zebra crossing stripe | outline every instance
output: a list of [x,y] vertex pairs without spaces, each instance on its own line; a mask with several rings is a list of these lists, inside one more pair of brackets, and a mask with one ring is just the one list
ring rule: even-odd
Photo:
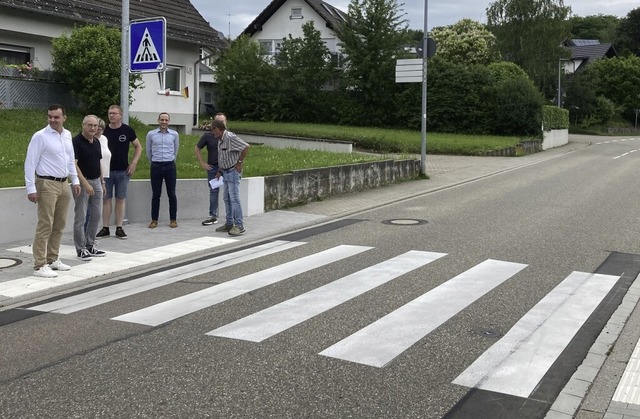
[[156,326],[249,292],[328,264],[363,252],[372,249],[372,247],[344,245],[340,245],[330,249],[239,278],[180,297],[157,304],[149,307],[113,318],[115,320],[152,326]]
[[521,397],[529,397],[548,370],[602,300],[607,295],[618,280],[618,276],[577,272],[573,272],[514,325],[505,336],[492,346],[452,382],[455,384],[483,389]]
[[527,265],[489,259],[437,287],[323,351],[319,354],[326,356],[380,368],[386,365],[411,346],[476,300],[526,267]]
[[207,333],[207,335],[259,342],[311,318],[392,280],[397,277],[434,261],[447,254],[419,251],[410,251],[342,278],[301,295],[219,328]]
[[179,267],[140,278],[87,292],[29,308],[30,310],[68,314],[149,290],[228,267],[275,253],[283,251],[305,244],[304,242],[291,242],[278,240],[272,242]]

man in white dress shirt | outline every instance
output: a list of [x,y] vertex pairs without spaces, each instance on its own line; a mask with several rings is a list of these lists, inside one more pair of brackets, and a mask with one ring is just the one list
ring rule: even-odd
[[56,270],[65,271],[71,268],[59,259],[59,250],[63,232],[66,224],[67,213],[71,198],[71,193],[67,179],[71,180],[73,192],[76,197],[80,192],[80,187],[75,165],[75,159],[71,134],[63,125],[66,119],[66,114],[63,106],[55,104],[48,108],[48,125],[33,135],[28,147],[25,163],[25,181],[28,200],[38,205],[37,212],[38,219],[32,248],[34,260],[34,275],[39,277],[52,278],[57,276]]

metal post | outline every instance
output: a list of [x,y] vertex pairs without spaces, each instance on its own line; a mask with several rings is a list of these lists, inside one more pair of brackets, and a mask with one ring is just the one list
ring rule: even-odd
[[122,122],[128,125],[129,121],[129,40],[129,0],[122,0],[121,44],[121,69],[120,92],[120,105],[123,110],[123,117]]
[[421,131],[422,135],[421,148],[421,156],[420,171],[422,175],[426,175],[426,153],[427,135],[426,131],[427,113],[427,62],[428,34],[427,30],[428,14],[428,0],[425,0],[424,7],[424,25],[423,48],[423,69],[422,92],[422,112]]
[[563,59],[559,58],[558,63],[558,81],[557,106],[560,107],[561,107],[561,93],[562,95],[561,86],[561,66],[562,60]]

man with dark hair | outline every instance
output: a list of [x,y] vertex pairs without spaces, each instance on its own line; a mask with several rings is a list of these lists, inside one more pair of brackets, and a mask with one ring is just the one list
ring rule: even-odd
[[[200,166],[207,172],[207,176],[209,192],[209,217],[202,222],[203,227],[218,223],[219,193],[220,188],[212,188],[210,182],[216,175],[219,169],[218,162],[218,140],[211,131],[212,125],[209,126],[210,131],[204,133],[194,148],[194,152],[198,160]],[[215,115],[214,119],[223,121],[226,127],[226,117],[222,112]],[[205,146],[207,150],[207,162],[204,161],[201,151]]]
[[170,228],[177,228],[177,208],[176,185],[177,179],[176,160],[179,148],[179,134],[174,130],[169,128],[170,117],[168,113],[163,112],[158,115],[158,128],[153,130],[149,131],[146,137],[146,154],[150,164],[150,178],[152,190],[151,221],[148,228],[156,228],[158,223],[160,200],[162,189],[162,184],[164,180],[169,201]]
[[[122,108],[117,105],[111,105],[108,111],[109,125],[104,129],[104,134],[108,141],[108,145],[112,155],[110,163],[110,174],[106,181],[106,191],[103,204],[103,229],[97,234],[98,238],[106,237],[110,235],[109,227],[112,210],[111,200],[115,190],[115,211],[116,237],[126,240],[127,236],[123,229],[123,224],[125,213],[125,201],[127,194],[128,183],[135,170],[142,153],[142,147],[134,130],[126,124],[122,123],[123,113]],[[129,164],[129,144],[134,145],[134,156]]]
[[221,232],[228,232],[229,235],[236,236],[241,235],[245,233],[241,203],[240,198],[240,186],[243,161],[249,149],[249,144],[242,140],[236,135],[226,129],[225,122],[213,119],[212,124],[212,130],[214,135],[218,140],[218,156],[219,170],[216,175],[216,179],[223,175],[224,192],[223,199],[225,204],[226,218],[226,224],[217,228],[216,231]]
[[65,271],[70,270],[70,266],[63,263],[59,258],[59,252],[62,236],[66,223],[67,212],[71,199],[71,195],[67,179],[71,179],[73,193],[76,197],[80,192],[79,182],[76,170],[71,134],[63,125],[66,119],[66,113],[64,107],[58,104],[49,106],[48,113],[48,125],[33,135],[28,147],[24,166],[25,170],[25,181],[28,200],[37,204],[37,211],[38,219],[33,243],[34,275],[39,277],[50,278],[58,277],[54,270]]

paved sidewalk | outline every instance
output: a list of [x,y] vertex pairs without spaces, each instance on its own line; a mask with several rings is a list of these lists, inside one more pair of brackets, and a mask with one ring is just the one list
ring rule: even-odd
[[[45,279],[32,276],[31,243],[22,241],[0,246],[0,310],[28,301],[39,299],[92,284],[158,269],[163,266],[195,259],[216,252],[257,242],[280,234],[323,223],[383,205],[404,200],[561,156],[585,148],[592,141],[605,141],[602,137],[572,136],[569,145],[527,156],[511,158],[505,157],[427,156],[427,172],[431,179],[413,181],[314,202],[288,210],[278,210],[245,218],[246,235],[234,238],[224,233],[216,233],[215,228],[222,224],[202,227],[201,220],[178,220],[179,227],[174,229],[162,224],[152,230],[147,228],[147,224],[131,224],[124,227],[129,237],[126,241],[112,237],[100,239],[96,246],[107,252],[107,256],[87,262],[76,260],[71,234],[63,236],[61,258],[73,268],[67,272],[60,272],[57,278]],[[640,406],[627,402],[623,403],[611,402],[615,388],[620,380],[621,372],[629,359],[640,334],[640,315],[634,311],[640,292],[640,284],[635,285],[625,299],[624,309],[612,317],[613,323],[607,326],[607,339],[611,340],[611,332],[616,331],[616,339],[622,330],[628,328],[633,330],[623,352],[616,346],[610,356],[606,353],[598,358],[599,366],[591,366],[592,379],[578,382],[579,388],[575,388],[576,381],[570,382],[558,399],[548,417],[553,418],[570,418],[574,416],[584,419],[607,418],[640,418]],[[630,382],[640,389],[640,378],[632,377]]]

